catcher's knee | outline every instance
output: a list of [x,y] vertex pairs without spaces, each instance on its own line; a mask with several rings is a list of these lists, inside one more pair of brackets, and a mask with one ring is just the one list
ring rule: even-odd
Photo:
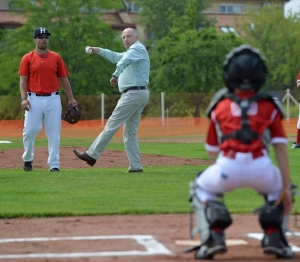
[[[201,171],[194,180],[189,183],[189,199],[191,206],[194,211],[197,225],[197,227],[193,229],[191,225],[191,238],[198,232],[200,236],[200,239],[204,242],[209,238],[210,234],[210,230],[213,228],[217,228],[223,230],[231,225],[232,221],[231,217],[224,203],[216,200],[209,200],[204,203],[198,198],[196,192],[198,187],[196,182],[197,178],[201,175],[202,171]],[[219,197],[223,195],[215,195]]]
[[219,228],[223,230],[225,229],[232,224],[232,220],[228,210],[224,203],[217,201],[207,201],[206,206],[206,216],[211,229],[212,228],[214,227]]
[[[261,226],[267,235],[268,229],[273,229],[271,230],[277,229],[279,233],[280,239],[285,245],[288,245],[288,242],[285,236],[286,230],[287,232],[287,228],[289,217],[290,216],[284,214],[283,206],[281,204],[277,206],[274,205],[275,201],[269,201],[271,202],[266,202],[264,206],[260,209],[259,220]],[[262,243],[263,247],[265,245],[264,240],[266,238],[263,238]]]
[[283,207],[282,205],[275,206],[274,203],[276,202],[272,201],[270,202],[266,202],[262,208],[260,209],[259,220],[261,227],[265,230],[269,228],[277,228],[281,229],[282,227],[283,220],[284,216]]
[[197,226],[194,233],[193,231],[192,237],[197,231],[198,232],[203,243],[209,238],[211,229],[216,228],[223,230],[227,228],[227,227],[231,225],[232,221],[231,217],[224,203],[218,201],[212,200],[205,202],[207,203],[202,203],[195,195],[192,199],[192,206],[195,212],[195,215]]
[[[265,230],[267,228],[279,228],[284,233],[288,231],[289,231],[288,228],[289,214],[285,215],[283,209],[283,205],[281,204],[277,206],[274,205],[275,201],[267,201],[267,195],[263,194],[260,194],[264,197],[265,203],[262,207],[255,210],[254,213],[259,213],[259,219],[261,227]],[[295,200],[295,196],[300,196],[300,194],[298,190],[298,186],[294,184],[291,184],[291,194],[293,204]]]

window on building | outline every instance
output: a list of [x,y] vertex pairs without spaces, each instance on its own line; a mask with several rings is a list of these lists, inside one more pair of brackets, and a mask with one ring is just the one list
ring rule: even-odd
[[14,3],[14,1],[13,0],[9,0],[7,1],[8,5],[8,9],[13,9],[11,10],[15,9],[17,9],[13,7]]
[[222,31],[220,32],[227,33],[232,33],[236,35],[237,36],[239,36],[238,32],[236,31],[234,27],[230,26],[221,26],[218,28]]
[[[7,0],[8,9],[11,10],[22,10],[19,8],[14,7],[14,5],[16,1],[14,0]],[[34,5],[36,5],[36,1],[34,0],[30,0],[29,3],[29,4]],[[2,1],[3,3],[4,2],[6,1]],[[1,3],[1,1],[1,0],[0,1]]]
[[132,13],[138,13],[140,11],[140,7],[133,2],[129,1],[124,1],[126,6],[126,11]]
[[231,13],[231,14],[233,13],[240,14],[245,12],[245,5],[241,4],[220,4],[220,13]]

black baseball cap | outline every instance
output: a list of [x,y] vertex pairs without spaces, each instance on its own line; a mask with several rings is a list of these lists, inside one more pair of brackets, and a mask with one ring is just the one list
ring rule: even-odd
[[44,34],[48,35],[49,36],[52,34],[47,30],[49,29],[42,27],[38,27],[40,28],[36,28],[33,33],[33,38],[34,38],[39,35]]

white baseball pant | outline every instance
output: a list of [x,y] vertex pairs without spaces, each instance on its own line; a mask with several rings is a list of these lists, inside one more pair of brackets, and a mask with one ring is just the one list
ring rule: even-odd
[[29,111],[25,111],[25,116],[23,134],[23,138],[24,152],[22,158],[24,162],[33,161],[34,157],[34,145],[37,134],[41,131],[44,124],[45,133],[47,137],[48,141],[48,155],[49,153],[47,164],[49,165],[50,169],[55,168],[60,168],[60,143],[61,121],[61,117],[62,109],[60,96],[55,94],[57,92],[53,92],[51,96],[36,96],[36,94],[31,92],[31,95],[28,97],[31,107]]
[[129,170],[133,170],[142,169],[142,165],[141,161],[139,145],[138,141],[137,136],[138,127],[140,122],[142,112],[144,108],[147,104],[149,100],[150,95],[149,90],[133,90],[122,94],[112,114],[109,118],[103,130],[90,147],[87,152],[88,155],[97,160],[109,142],[122,125],[124,125],[123,135],[126,152],[129,162]]
[[215,163],[202,172],[196,180],[197,186],[198,186],[196,192],[199,199],[203,202],[210,200],[216,200],[218,194],[222,194],[238,188],[247,187],[251,188],[262,194],[267,195],[269,201],[277,200],[283,185],[280,170],[272,164],[271,160],[267,154],[254,160],[251,153],[236,153],[235,159],[224,157],[221,152],[220,155]]

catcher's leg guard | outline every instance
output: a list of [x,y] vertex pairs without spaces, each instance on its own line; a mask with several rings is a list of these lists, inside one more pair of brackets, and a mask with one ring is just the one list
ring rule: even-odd
[[195,212],[197,227],[200,237],[202,243],[197,252],[194,258],[201,259],[211,259],[215,254],[219,253],[223,253],[227,251],[225,242],[225,238],[224,229],[228,227],[232,222],[230,215],[226,207],[223,203],[216,201],[207,201],[206,204],[202,203],[196,196],[193,196],[191,204]]
[[274,201],[270,202],[266,202],[264,206],[260,210],[259,221],[261,226],[264,230],[265,235],[262,240],[262,246],[265,254],[272,254],[277,256],[277,258],[293,258],[294,255],[289,245],[285,236],[285,232],[287,227],[288,220],[288,216],[284,216],[283,207],[282,205],[276,206],[274,205]]

